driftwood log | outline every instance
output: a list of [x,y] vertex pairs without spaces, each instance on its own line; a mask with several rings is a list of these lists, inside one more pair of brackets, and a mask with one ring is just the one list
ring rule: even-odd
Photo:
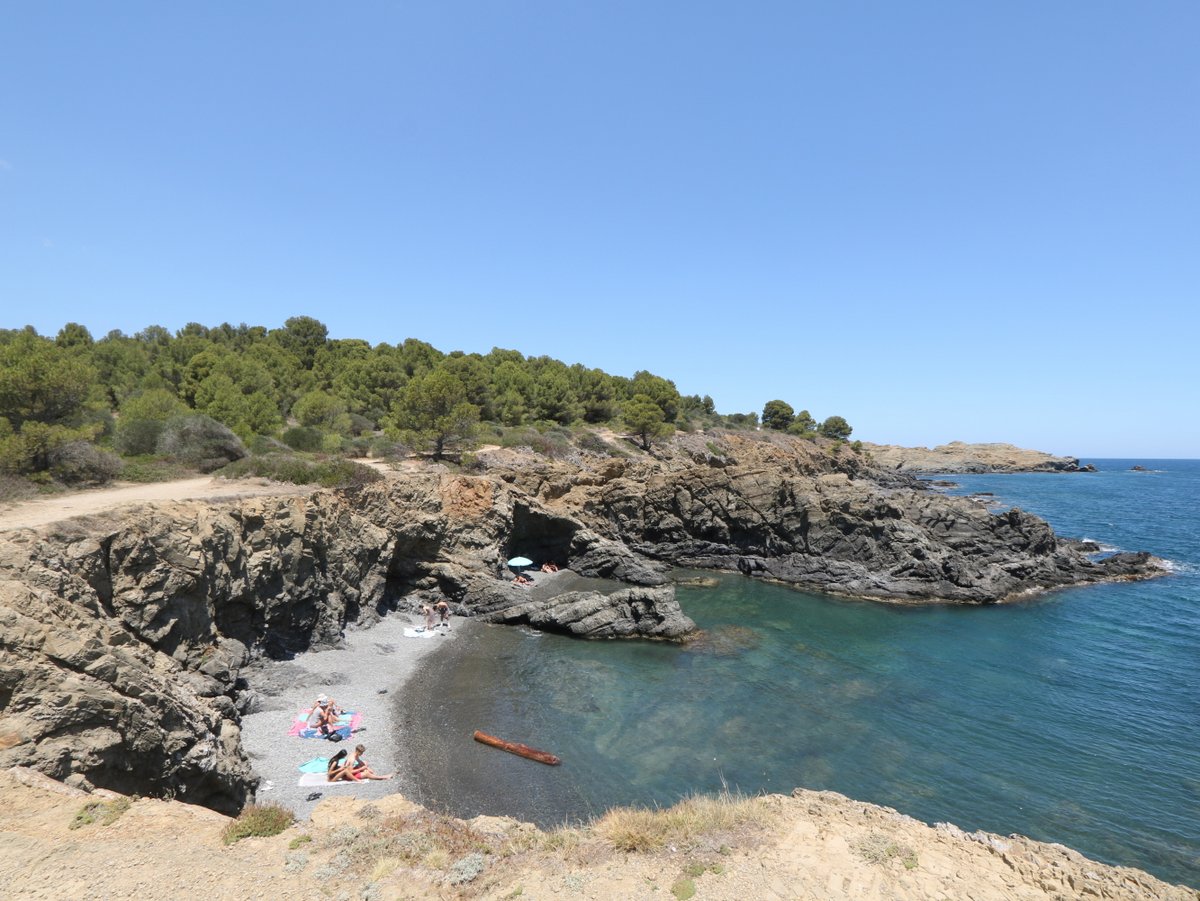
[[515,743],[504,740],[477,730],[474,734],[474,740],[495,747],[516,755],[549,765],[557,765],[561,763],[560,758],[552,754],[529,747],[523,744]]

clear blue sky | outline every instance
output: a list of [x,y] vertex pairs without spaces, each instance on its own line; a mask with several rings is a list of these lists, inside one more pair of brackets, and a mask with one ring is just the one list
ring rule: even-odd
[[642,367],[673,379],[684,393],[709,393],[723,412],[758,410],[776,396],[819,417],[845,415],[863,440],[912,444],[1002,440],[1062,454],[1200,457],[1200,43],[1200,3],[1186,2],[824,3],[597,2],[253,3],[8,3],[0,8],[0,325],[53,333],[72,320],[94,332],[227,321],[274,326],[299,313],[325,321],[333,336],[393,342],[416,336],[446,351],[508,347],[630,375]]

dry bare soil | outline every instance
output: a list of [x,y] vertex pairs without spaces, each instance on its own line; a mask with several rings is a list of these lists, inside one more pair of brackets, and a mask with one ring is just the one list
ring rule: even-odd
[[126,806],[119,795],[103,791],[89,796],[26,769],[0,773],[0,788],[7,802],[0,809],[0,879],[4,896],[16,899],[174,899],[199,896],[212,899],[365,899],[371,901],[418,898],[555,899],[879,899],[1174,899],[1198,901],[1196,890],[1167,885],[1143,872],[1099,864],[1061,846],[926,825],[887,809],[852,801],[836,794],[802,791],[741,801],[705,802],[653,814],[615,813],[588,827],[546,833],[512,820],[483,817],[467,822],[436,816],[397,795],[369,802],[341,796],[320,803],[311,820],[271,837],[249,837],[226,846],[221,837],[230,820],[211,811],[170,801],[139,799]]
[[166,501],[191,500],[205,500],[214,501],[268,495],[307,494],[312,492],[312,486],[295,485],[260,479],[229,480],[207,476],[153,483],[121,484],[93,490],[51,495],[14,503],[0,507],[0,531],[39,527],[74,517],[100,514],[126,507]]

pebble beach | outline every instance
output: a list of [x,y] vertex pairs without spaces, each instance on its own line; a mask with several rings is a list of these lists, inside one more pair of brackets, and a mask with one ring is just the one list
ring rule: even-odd
[[[346,795],[362,798],[375,798],[398,792],[404,794],[411,775],[397,769],[403,760],[399,745],[404,739],[394,714],[396,697],[426,655],[454,640],[467,621],[452,616],[449,629],[438,628],[434,637],[406,637],[403,630],[423,627],[422,616],[397,611],[370,628],[348,630],[340,647],[307,652],[287,661],[258,660],[243,672],[258,697],[252,712],[242,718],[242,741],[252,765],[261,782],[255,799],[260,803],[278,803],[292,810],[300,820],[308,819],[313,808],[324,798]],[[393,780],[301,786],[299,766],[317,757],[328,758],[342,748],[351,749],[360,742],[366,749],[364,757],[377,773],[395,773]],[[294,718],[321,694],[329,695],[340,708],[361,713],[361,723],[350,739],[339,743],[318,739],[304,739],[287,734]]]

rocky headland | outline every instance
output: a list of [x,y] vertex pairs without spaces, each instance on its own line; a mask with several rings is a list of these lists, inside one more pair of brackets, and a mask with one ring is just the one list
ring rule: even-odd
[[1054,456],[1040,451],[1024,449],[1005,443],[967,443],[956,441],[930,449],[864,443],[863,448],[880,467],[907,473],[945,473],[1094,472],[1096,468],[1090,464],[1081,464],[1078,458]]
[[[995,603],[1084,582],[1151,577],[1161,572],[1150,554],[1119,554],[1098,561],[1058,538],[1044,521],[1016,509],[995,515],[968,500],[942,496],[906,475],[875,465],[846,446],[774,435],[685,434],[647,454],[635,450],[552,461],[522,450],[481,450],[476,472],[453,472],[439,466],[397,473],[364,488],[209,502],[158,503],[0,533],[0,768],[27,767],[78,788],[174,798],[233,813],[253,796],[257,783],[242,746],[239,720],[256,702],[242,671],[254,657],[278,658],[339,642],[344,630],[440,597],[450,600],[455,613],[595,638],[686,639],[695,628],[679,608],[666,574],[670,564],[731,570],[815,590],[900,602]],[[538,593],[512,583],[504,561],[518,554],[567,566],[577,574],[627,582],[621,592]]]

